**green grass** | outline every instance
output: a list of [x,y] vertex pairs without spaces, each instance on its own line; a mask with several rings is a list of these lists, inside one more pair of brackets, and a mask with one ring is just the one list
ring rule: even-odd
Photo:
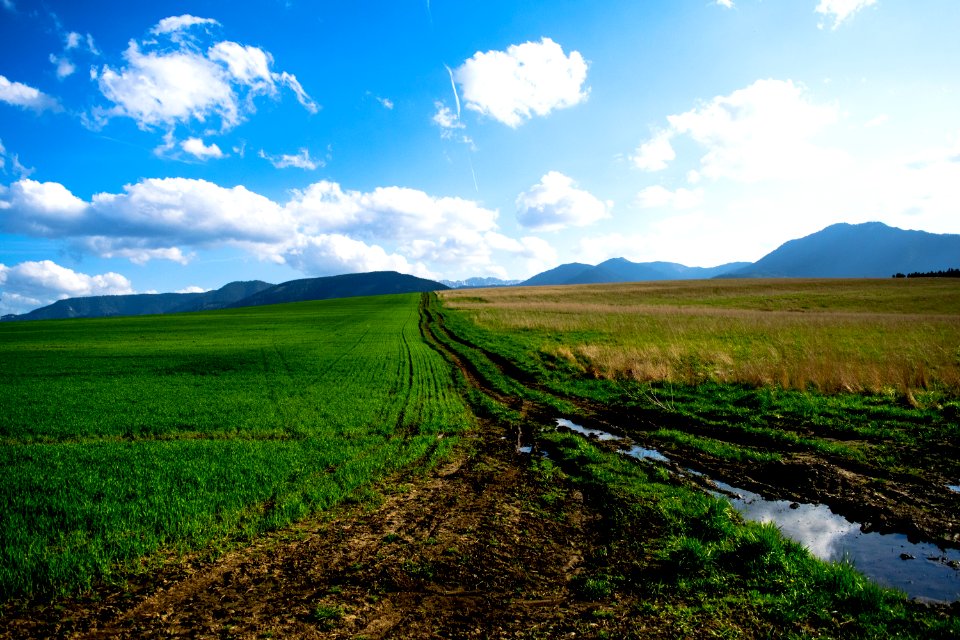
[[306,303],[195,314],[146,317],[0,324],[0,494],[0,592],[4,597],[69,592],[90,587],[97,580],[130,571],[150,557],[227,544],[285,524],[335,504],[389,472],[421,460],[432,460],[451,448],[471,419],[445,361],[422,341],[419,332],[418,295],[406,295]]

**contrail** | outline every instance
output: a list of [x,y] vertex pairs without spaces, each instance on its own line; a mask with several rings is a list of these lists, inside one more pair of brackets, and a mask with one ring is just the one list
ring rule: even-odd
[[479,189],[476,175],[470,154],[468,153],[468,159],[475,187],[475,191],[479,194]]
[[460,120],[461,112],[461,105],[458,93],[456,87],[454,79],[453,71],[448,65],[444,64],[445,69],[447,70],[449,75],[452,89],[455,99],[458,121]]

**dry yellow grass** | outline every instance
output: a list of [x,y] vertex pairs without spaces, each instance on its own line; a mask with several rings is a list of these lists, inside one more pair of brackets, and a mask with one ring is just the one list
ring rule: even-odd
[[960,282],[947,280],[756,280],[700,281],[447,291],[442,294],[445,306],[465,313],[482,328],[511,334],[548,358],[566,360],[586,374],[602,378],[631,378],[641,381],[701,382],[706,380],[826,391],[898,391],[903,393],[935,387],[960,392]]

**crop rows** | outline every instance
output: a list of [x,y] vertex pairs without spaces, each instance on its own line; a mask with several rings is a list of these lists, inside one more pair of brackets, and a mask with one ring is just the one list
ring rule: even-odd
[[471,419],[453,385],[448,365],[419,338],[417,295],[305,303],[200,314],[5,324],[0,326],[0,513],[0,592],[4,597],[73,591],[148,564],[159,555],[230,544],[332,505],[386,473],[447,450]]

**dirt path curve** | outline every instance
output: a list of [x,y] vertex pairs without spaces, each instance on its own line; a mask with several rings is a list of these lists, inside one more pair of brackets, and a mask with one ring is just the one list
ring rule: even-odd
[[346,506],[258,540],[211,563],[194,564],[175,578],[160,580],[124,605],[67,605],[48,619],[25,621],[8,629],[18,637],[125,638],[258,638],[271,637],[330,638],[521,637],[558,631],[591,607],[571,596],[570,579],[578,572],[596,522],[577,491],[561,491],[547,501],[541,493],[548,489],[507,435],[488,424],[467,452],[425,474],[400,476],[380,487],[380,498]]

